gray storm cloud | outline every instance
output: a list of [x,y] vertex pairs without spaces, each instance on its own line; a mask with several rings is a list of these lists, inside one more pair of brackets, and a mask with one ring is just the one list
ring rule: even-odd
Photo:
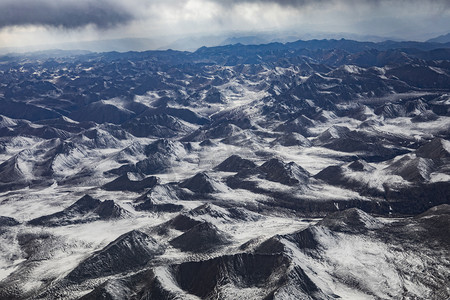
[[[180,38],[214,35],[227,35],[236,32],[254,33],[259,32],[278,32],[301,37],[332,33],[347,33],[362,36],[373,36],[404,39],[425,39],[448,32],[450,28],[450,0],[254,0],[0,0],[0,46],[20,46],[107,39],[116,39],[134,37],[151,38],[170,41]],[[162,47],[170,42],[165,42],[157,47]]]
[[[90,25],[94,25],[99,28],[109,28],[127,23],[143,17],[142,12],[144,7],[153,4],[158,4],[176,11],[182,10],[189,1],[181,0],[130,0],[126,1],[114,0],[0,0],[0,29],[9,26],[17,26],[36,25],[74,29]],[[420,0],[198,0],[204,3],[215,3],[225,11],[227,11],[240,4],[255,4],[262,5],[273,4],[287,8],[300,9],[307,6],[343,5],[350,9],[360,6],[369,5],[387,7],[400,4],[406,7],[416,4],[424,3],[428,5],[438,7],[444,10],[450,8],[450,0],[430,0],[426,1]]]
[[405,5],[410,4],[424,3],[427,2],[431,5],[438,5],[442,7],[449,8],[450,6],[450,0],[429,0],[425,1],[421,0],[212,0],[224,6],[227,6],[245,3],[268,4],[277,4],[281,6],[296,7],[301,7],[318,4],[337,4],[360,5],[373,5],[396,4],[401,4]]
[[69,29],[73,29],[83,27],[89,25],[94,25],[100,28],[107,28],[126,23],[134,19],[133,14],[122,6],[114,2],[102,0],[89,1],[87,0],[80,0],[76,1],[70,0],[2,0],[0,3],[0,28],[12,26],[40,25],[44,26],[61,27]]
[[218,0],[212,0],[224,6],[230,6],[238,4],[247,3],[269,4],[277,4],[281,6],[299,7],[308,5],[312,4],[323,3],[329,3],[334,1],[332,0],[226,0],[222,1]]

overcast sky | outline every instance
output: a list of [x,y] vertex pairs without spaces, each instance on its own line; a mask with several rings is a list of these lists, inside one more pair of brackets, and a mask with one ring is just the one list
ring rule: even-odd
[[318,33],[349,33],[363,35],[372,35],[413,40],[424,40],[450,31],[450,0],[255,0],[75,0],[0,0],[0,47],[13,47],[40,44],[132,37],[139,37],[160,39],[169,36],[187,36],[220,35],[228,32],[287,31],[294,32],[299,36]]

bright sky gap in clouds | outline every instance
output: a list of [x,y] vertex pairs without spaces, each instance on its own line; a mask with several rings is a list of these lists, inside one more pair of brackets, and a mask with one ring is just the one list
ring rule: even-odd
[[279,32],[288,31],[301,37],[305,35],[312,36],[316,33],[344,33],[412,40],[425,40],[432,37],[450,32],[450,0],[430,0],[426,1],[412,0],[227,0],[129,0],[125,1],[113,0],[0,0],[0,47],[16,47],[39,44],[48,44],[105,39],[138,38],[162,39],[166,37],[198,37],[208,35],[219,35],[231,32],[260,32],[264,31]]

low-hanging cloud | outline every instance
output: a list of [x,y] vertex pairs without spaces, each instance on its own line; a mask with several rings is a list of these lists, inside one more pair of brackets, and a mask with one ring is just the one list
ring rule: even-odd
[[383,38],[417,39],[421,40],[447,33],[450,26],[450,0],[263,0],[29,0],[0,0],[0,47],[7,47],[97,40],[104,39],[116,39],[131,37],[143,37],[167,41],[160,45],[162,47],[176,39],[203,36],[227,36],[231,34],[253,34],[259,32],[275,32],[286,35],[304,38],[315,37],[337,37],[344,33],[365,38],[375,36]]
[[[137,19],[148,18],[145,14],[146,7],[157,4],[175,12],[182,10],[189,1],[181,0],[129,0],[125,1],[115,0],[0,0],[0,29],[5,27],[34,25],[75,29],[89,25],[93,25],[101,29],[105,29],[132,22]],[[397,6],[413,7],[418,4],[424,4],[444,10],[450,9],[450,0],[430,0],[426,1],[420,0],[197,0],[194,2],[205,3],[215,3],[224,13],[228,11],[234,12],[233,8],[240,4],[271,5],[276,5],[282,8],[297,9],[313,6],[320,10],[317,6],[327,7],[335,5],[345,6],[349,9],[369,5],[382,7]]]
[[92,1],[86,0],[2,0],[0,3],[0,28],[12,26],[20,26],[35,25],[56,27],[60,27],[68,29],[75,29],[89,25],[93,25],[99,28],[108,28],[127,23],[134,19],[134,15],[127,9],[123,6],[113,1],[99,0]]
[[[356,6],[359,5],[377,5],[400,4],[404,5],[411,4],[423,3],[426,1],[420,0],[211,0],[225,6],[232,6],[238,4],[250,3],[263,4],[276,4],[280,6],[299,8],[312,5],[325,4],[343,4]],[[438,5],[442,7],[449,8],[450,6],[450,0],[427,0],[428,4],[433,5]]]
[[277,4],[281,6],[298,7],[300,7],[313,4],[322,3],[329,3],[334,1],[332,0],[226,0],[222,1],[218,0],[212,0],[224,6],[232,6],[238,4],[248,3],[269,4]]

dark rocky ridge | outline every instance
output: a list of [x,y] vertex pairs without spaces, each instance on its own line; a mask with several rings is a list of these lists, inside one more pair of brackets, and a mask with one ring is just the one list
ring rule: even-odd
[[243,287],[248,286],[255,286],[266,287],[268,286],[271,275],[276,274],[278,269],[287,269],[289,262],[287,258],[280,255],[262,255],[238,254],[234,256],[225,256],[206,261],[185,263],[174,267],[175,278],[182,288],[190,293],[198,296],[202,298],[208,298],[213,296],[214,289],[220,287],[219,283],[222,279],[222,284],[230,283],[230,284]]
[[121,191],[121,190],[137,192],[141,192],[147,189],[153,188],[158,182],[158,178],[153,176],[148,177],[141,180],[131,180],[127,174],[125,174],[108,183],[103,185],[103,189],[110,191]]
[[420,157],[432,159],[441,159],[450,158],[450,147],[449,142],[444,140],[440,138],[435,138],[435,139],[417,149],[415,152],[418,157]]
[[181,235],[170,241],[170,244],[174,247],[179,249],[183,251],[196,252],[200,252],[211,251],[216,248],[226,245],[230,243],[230,238],[224,233],[219,230],[213,225],[207,222],[203,222],[194,226]]
[[74,224],[96,221],[97,220],[107,220],[121,218],[127,216],[128,212],[119,206],[112,200],[101,201],[93,198],[89,195],[85,195],[69,207],[59,212],[53,214],[40,217],[29,221],[28,224],[36,226],[64,226]]
[[356,208],[352,208],[341,212],[337,212],[329,215],[319,222],[318,223],[319,226],[324,226],[328,228],[333,231],[343,232],[358,233],[363,233],[369,230],[374,229],[380,229],[384,225],[379,221],[362,211]]
[[11,226],[15,226],[20,224],[21,223],[13,218],[4,216],[0,216],[0,227],[2,227],[7,226],[7,227]]
[[230,172],[237,172],[241,171],[245,169],[250,169],[256,167],[256,166],[252,161],[245,159],[244,159],[237,155],[232,155],[225,160],[217,166],[214,168],[219,171]]
[[195,193],[204,194],[212,193],[217,191],[214,185],[214,180],[211,178],[205,173],[198,173],[192,177],[187,179],[179,184],[180,187],[189,189],[190,190]]
[[96,278],[129,271],[143,266],[151,259],[158,255],[164,254],[164,249],[153,239],[144,233],[136,230],[134,230],[121,236],[101,250],[80,263],[76,268],[67,275],[67,279],[78,282],[88,279]]
[[258,168],[265,174],[266,179],[272,181],[279,182],[283,184],[290,185],[301,183],[306,184],[310,175],[308,172],[293,162],[286,164],[278,159],[274,158],[266,162]]

